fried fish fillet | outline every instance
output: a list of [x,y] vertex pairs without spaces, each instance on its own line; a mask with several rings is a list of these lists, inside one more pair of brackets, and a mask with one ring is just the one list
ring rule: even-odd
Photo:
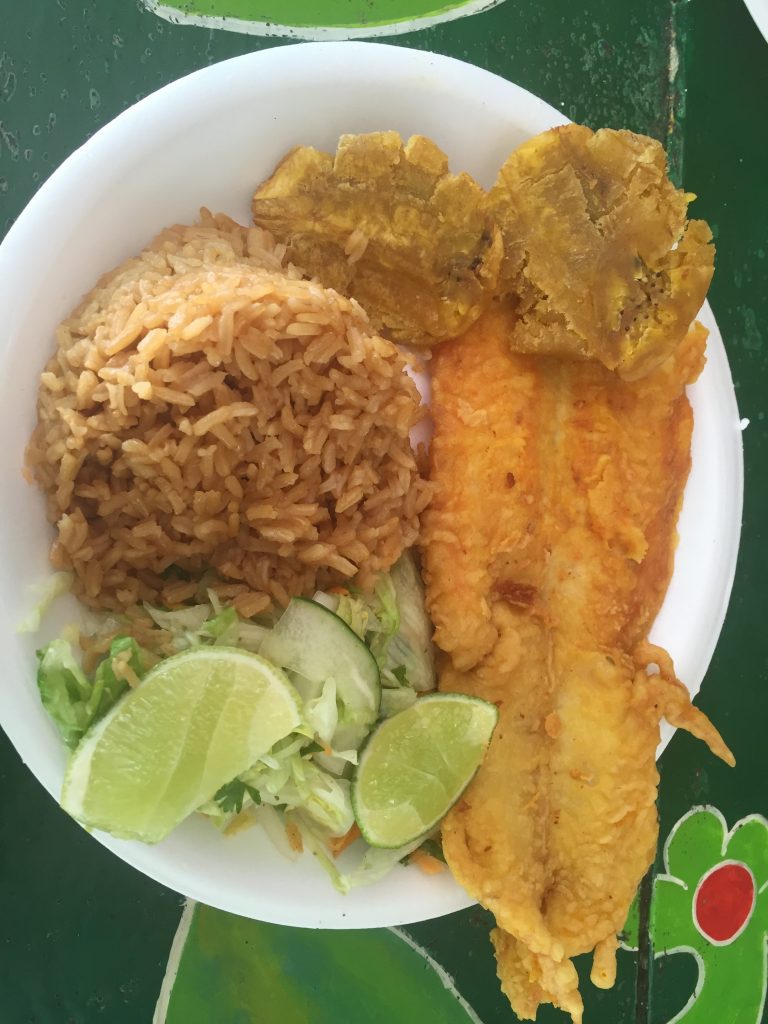
[[376,329],[403,343],[428,346],[461,333],[479,316],[494,294],[502,257],[501,234],[489,213],[487,194],[466,174],[450,175],[447,157],[431,140],[415,135],[404,144],[396,131],[341,136],[335,156],[304,145],[292,149],[255,193],[252,206],[255,222],[287,244],[288,258],[334,289],[357,299],[367,311]]
[[523,144],[506,161],[490,194],[492,211],[502,230],[505,252],[500,290],[508,292],[518,307],[519,321],[511,330],[510,343],[516,351],[556,354],[573,358],[595,358],[627,379],[638,379],[663,362],[682,340],[705,297],[713,273],[714,254],[709,227],[703,220],[686,220],[691,195],[674,188],[668,177],[664,149],[656,140],[624,130],[593,130],[573,123],[542,133]]
[[445,854],[457,879],[497,917],[495,944],[501,981],[518,1016],[532,1019],[540,1002],[552,1002],[581,1021],[581,1000],[571,957],[595,949],[594,982],[612,984],[616,938],[638,884],[653,857],[657,838],[655,753],[661,716],[701,737],[730,764],[733,757],[705,716],[692,706],[665,653],[649,646],[645,638],[664,596],[673,565],[676,520],[689,467],[692,416],[684,387],[701,371],[706,333],[697,326],[662,366],[641,382],[625,383],[600,365],[514,354],[509,349],[509,334],[518,327],[507,309],[487,313],[464,337],[439,348],[432,361],[434,435],[430,458],[435,495],[422,523],[428,603],[438,645],[446,654],[439,686],[483,696],[499,705],[500,720],[484,765],[442,828]]

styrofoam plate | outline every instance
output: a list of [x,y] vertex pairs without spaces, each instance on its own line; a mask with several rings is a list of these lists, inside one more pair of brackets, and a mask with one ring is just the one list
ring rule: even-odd
[[[0,699],[0,721],[26,763],[54,798],[59,796],[66,752],[41,706],[35,686],[35,650],[42,638],[16,633],[31,586],[47,577],[50,534],[40,493],[22,478],[24,449],[34,425],[38,374],[53,347],[53,329],[104,272],[134,254],[166,224],[193,221],[202,205],[248,222],[251,192],[289,147],[302,142],[333,150],[341,133],[391,129],[430,136],[448,153],[453,170],[468,170],[482,185],[490,185],[504,159],[523,139],[565,121],[560,113],[526,91],[480,69],[443,56],[391,46],[349,42],[294,45],[257,52],[201,70],[144,99],[102,129],[56,171],[23,212],[0,248],[0,358],[3,370],[0,386],[0,478],[4,482],[0,521],[0,626],[4,668]],[[447,874],[430,877],[413,868],[398,870],[378,885],[341,897],[310,855],[291,863],[282,858],[257,828],[225,840],[204,820],[189,820],[165,841],[153,848],[95,833],[96,838],[128,863],[184,895],[223,909],[262,920],[302,926],[343,928],[395,925],[438,916],[470,905],[470,899]],[[691,391],[696,417],[691,478],[686,491],[674,579],[652,637],[672,652],[681,676],[695,693],[707,668],[723,620],[733,577],[741,519],[742,461],[738,415],[725,350],[710,312],[703,315],[711,331],[706,369]],[[74,602],[58,614],[58,623],[76,614]]]

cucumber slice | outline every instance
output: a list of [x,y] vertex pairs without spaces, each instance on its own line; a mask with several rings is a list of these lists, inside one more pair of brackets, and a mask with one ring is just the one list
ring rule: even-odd
[[378,717],[381,698],[381,686],[378,666],[368,647],[340,617],[316,601],[305,598],[294,598],[260,647],[261,656],[315,684],[321,685],[329,678],[335,679],[338,698],[345,712],[334,742],[338,749],[358,746]]

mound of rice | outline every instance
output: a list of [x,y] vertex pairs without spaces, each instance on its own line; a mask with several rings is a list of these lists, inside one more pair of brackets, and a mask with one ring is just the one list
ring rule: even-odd
[[428,485],[419,477],[408,435],[419,416],[419,396],[397,348],[374,333],[359,305],[282,265],[284,250],[267,234],[204,211],[200,225],[167,229],[147,250],[104,278],[58,331],[58,349],[41,376],[37,425],[28,450],[29,466],[46,493],[48,514],[58,530],[51,561],[75,573],[75,592],[91,607],[121,611],[145,600],[171,607],[196,599],[207,585],[249,617],[300,594],[352,578],[364,588],[418,538],[418,515],[428,502]]

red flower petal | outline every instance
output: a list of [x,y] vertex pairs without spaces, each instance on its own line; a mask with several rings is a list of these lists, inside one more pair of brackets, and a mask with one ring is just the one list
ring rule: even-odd
[[730,942],[745,928],[754,907],[756,894],[754,879],[750,870],[743,864],[736,862],[724,862],[713,869],[700,881],[695,894],[693,911],[695,924],[703,936],[713,943],[722,944]]

